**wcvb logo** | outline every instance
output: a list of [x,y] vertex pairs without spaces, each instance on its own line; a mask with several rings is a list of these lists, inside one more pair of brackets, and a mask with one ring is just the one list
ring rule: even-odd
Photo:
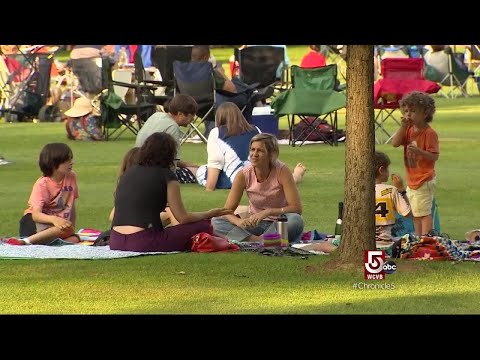
[[385,274],[393,274],[396,270],[396,265],[393,261],[389,261],[385,262],[385,252],[378,250],[366,250],[364,253],[364,279],[371,280],[385,280]]

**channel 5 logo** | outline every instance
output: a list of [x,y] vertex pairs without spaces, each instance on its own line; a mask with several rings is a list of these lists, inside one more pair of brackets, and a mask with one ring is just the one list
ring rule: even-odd
[[364,253],[364,279],[371,280],[385,280],[385,274],[391,274],[395,273],[397,268],[396,264],[392,261],[385,261],[385,252],[380,250],[366,250]]

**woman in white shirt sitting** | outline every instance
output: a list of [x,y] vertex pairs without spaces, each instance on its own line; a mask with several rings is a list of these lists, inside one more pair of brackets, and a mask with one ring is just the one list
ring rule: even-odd
[[216,189],[230,189],[236,175],[242,168],[250,163],[249,158],[249,145],[251,138],[261,132],[257,127],[252,125],[247,122],[237,105],[231,102],[225,102],[218,107],[215,118],[216,126],[209,134],[207,144],[208,162],[206,165],[200,166],[196,173],[197,180],[200,185],[205,186],[207,191],[213,191]]

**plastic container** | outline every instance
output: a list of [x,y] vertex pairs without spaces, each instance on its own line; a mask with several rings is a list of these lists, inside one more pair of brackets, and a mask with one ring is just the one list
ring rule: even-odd
[[269,247],[279,247],[281,244],[281,235],[278,233],[268,233],[263,235],[263,246],[268,248]]
[[274,115],[252,115],[252,124],[256,126],[264,133],[268,133],[277,136],[279,132],[279,118]]

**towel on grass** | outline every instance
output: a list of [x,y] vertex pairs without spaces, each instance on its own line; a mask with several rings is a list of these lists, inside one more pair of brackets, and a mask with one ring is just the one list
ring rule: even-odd
[[79,245],[57,246],[33,245],[23,245],[25,246],[12,245],[0,243],[0,259],[111,259],[131,257],[145,255],[171,254],[179,252],[148,252],[144,253],[128,251],[110,250],[109,246],[91,246]]

